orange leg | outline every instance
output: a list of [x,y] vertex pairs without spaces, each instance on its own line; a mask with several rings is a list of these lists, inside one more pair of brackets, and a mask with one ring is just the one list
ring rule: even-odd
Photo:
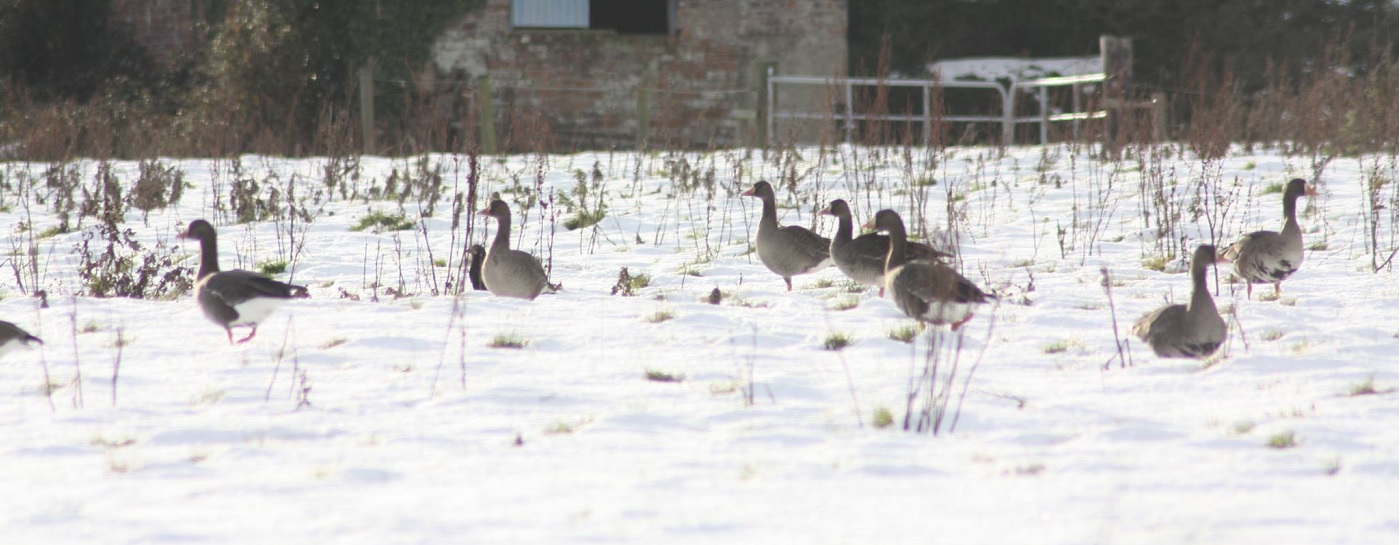
[[252,339],[255,336],[257,328],[255,324],[251,329],[251,330],[248,336],[238,341],[239,344],[245,343]]

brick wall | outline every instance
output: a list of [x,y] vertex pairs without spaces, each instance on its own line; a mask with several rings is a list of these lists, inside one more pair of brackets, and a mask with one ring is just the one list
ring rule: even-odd
[[650,89],[650,129],[647,136],[654,145],[688,147],[726,146],[753,143],[755,120],[744,120],[759,110],[760,70],[771,62],[780,73],[820,76],[846,75],[846,0],[676,0],[672,35],[621,35],[605,30],[514,30],[510,28],[510,0],[488,0],[483,8],[465,16],[438,39],[433,55],[439,71],[467,80],[489,75],[503,144],[514,149],[532,149],[539,144],[528,139],[543,134],[539,127],[548,127],[550,149],[595,148],[637,142],[639,88]]

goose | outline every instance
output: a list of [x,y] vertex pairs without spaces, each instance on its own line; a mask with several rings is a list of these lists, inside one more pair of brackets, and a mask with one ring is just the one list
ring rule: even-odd
[[[871,233],[852,238],[854,229],[851,209],[844,199],[836,199],[817,214],[835,216],[838,220],[838,228],[829,248],[833,262],[840,271],[857,283],[878,286],[880,298],[885,294],[885,264],[890,244],[890,236]],[[911,260],[935,260],[950,256],[926,244],[914,242],[906,242],[906,259]]]
[[43,344],[42,340],[14,324],[7,321],[0,320],[0,357],[23,348],[28,348],[33,343]]
[[1206,268],[1212,264],[1229,262],[1224,257],[1217,257],[1216,247],[1209,245],[1201,245],[1196,249],[1191,262],[1192,295],[1187,305],[1177,304],[1164,306],[1145,315],[1133,324],[1132,333],[1150,345],[1157,356],[1167,358],[1181,357],[1204,358],[1214,353],[1225,339],[1227,330],[1225,322],[1219,313],[1206,284]]
[[1249,233],[1223,251],[1220,255],[1234,263],[1233,272],[1246,281],[1247,299],[1252,298],[1252,285],[1256,283],[1273,283],[1276,295],[1281,294],[1281,283],[1297,271],[1304,258],[1304,249],[1301,230],[1296,217],[1296,201],[1302,195],[1317,196],[1316,189],[1307,185],[1304,179],[1294,179],[1289,182],[1283,195],[1283,210],[1285,221],[1281,232],[1263,230]]
[[550,288],[545,271],[539,262],[531,254],[510,248],[511,212],[509,207],[503,200],[495,199],[480,213],[497,219],[498,229],[481,268],[481,277],[487,290],[494,295],[532,300],[545,290]]
[[468,253],[470,257],[469,272],[468,271],[469,280],[473,290],[478,291],[487,291],[485,285],[482,279],[482,268],[486,253],[485,248],[479,244],[474,244],[469,247]]
[[247,336],[235,342],[244,343],[254,338],[259,323],[266,319],[281,303],[288,299],[310,297],[306,287],[279,282],[259,273],[242,270],[220,271],[217,250],[217,234],[215,228],[205,220],[199,219],[190,223],[186,231],[178,234],[177,238],[198,240],[201,247],[201,256],[196,285],[196,299],[207,319],[225,328],[230,344],[235,344],[231,328],[239,326],[249,326],[251,330]]
[[756,237],[756,249],[762,263],[771,271],[783,278],[789,292],[792,288],[791,277],[818,271],[831,265],[830,247],[831,241],[802,226],[778,227],[774,190],[768,182],[760,180],[740,195],[762,199],[762,214]]
[[907,245],[907,236],[901,216],[895,211],[887,209],[877,212],[873,227],[889,234],[889,250],[887,255],[884,276],[886,288],[896,306],[905,314],[921,323],[950,324],[952,330],[956,331],[972,318],[976,305],[985,303],[995,297],[984,292],[971,281],[947,265],[933,260],[910,260]]

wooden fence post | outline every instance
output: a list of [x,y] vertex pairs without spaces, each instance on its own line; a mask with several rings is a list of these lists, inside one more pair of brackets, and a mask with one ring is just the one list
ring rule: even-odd
[[644,76],[637,85],[637,101],[636,105],[637,131],[635,144],[638,150],[645,149],[649,139],[651,115],[651,78]]
[[367,64],[359,68],[358,72],[359,88],[360,116],[362,132],[363,152],[368,155],[373,155],[377,153],[375,125],[373,74],[373,58]]
[[491,85],[489,76],[483,75],[477,78],[476,93],[476,102],[482,152],[486,154],[496,154],[496,143],[494,105]]
[[1133,52],[1131,38],[1103,35],[1100,38],[1102,70],[1107,77],[1104,83],[1104,93],[1108,114],[1106,121],[1106,142],[1115,151],[1122,142],[1125,109],[1131,93]]
[[771,116],[770,106],[774,106],[776,97],[770,97],[770,77],[776,73],[777,64],[772,62],[757,63],[758,75],[756,79],[757,85],[756,102],[754,110],[756,114],[755,124],[757,131],[756,140],[758,145],[766,150],[769,145],[770,132],[773,128],[773,122]]
[[1152,128],[1153,138],[1155,142],[1163,142],[1168,139],[1167,122],[1167,100],[1165,92],[1154,92],[1151,94]]

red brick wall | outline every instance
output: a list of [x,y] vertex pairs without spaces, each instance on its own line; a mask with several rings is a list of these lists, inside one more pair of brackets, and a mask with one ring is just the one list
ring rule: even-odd
[[673,36],[621,35],[602,30],[512,30],[509,24],[510,0],[488,0],[485,7],[462,18],[439,39],[434,51],[438,70],[467,78],[490,76],[502,141],[518,149],[531,149],[523,126],[532,123],[548,125],[554,149],[634,144],[639,127],[637,112],[639,87],[651,88],[651,120],[648,138],[657,145],[690,147],[727,146],[752,142],[752,122],[741,123],[736,113],[758,111],[759,70],[766,63],[777,63],[780,73],[825,76],[846,74],[846,0],[677,0]]

